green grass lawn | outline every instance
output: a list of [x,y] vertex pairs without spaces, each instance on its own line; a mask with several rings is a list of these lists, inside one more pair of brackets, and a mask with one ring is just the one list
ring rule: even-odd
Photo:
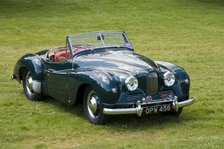
[[[105,1],[84,0],[0,0],[0,7],[0,128],[0,148],[84,148],[110,148],[114,149],[131,148],[224,148],[224,40],[224,0],[115,0]],[[92,125],[84,118],[81,105],[75,106],[67,106],[53,99],[47,99],[41,102],[28,101],[22,91],[22,85],[10,79],[14,65],[19,57],[27,53],[33,53],[45,49],[65,44],[65,36],[68,35],[99,30],[125,30],[136,51],[155,60],[164,60],[172,62],[184,67],[191,77],[191,95],[197,99],[195,104],[184,109],[182,115],[178,118],[162,114],[142,117],[132,116],[121,116],[112,118],[107,125],[99,126]]]

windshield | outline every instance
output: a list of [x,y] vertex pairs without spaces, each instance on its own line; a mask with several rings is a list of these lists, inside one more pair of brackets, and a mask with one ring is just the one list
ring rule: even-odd
[[78,52],[85,50],[98,48],[105,47],[115,47],[113,46],[121,47],[125,47],[132,48],[130,43],[129,42],[125,33],[123,32],[93,32],[95,33],[91,33],[81,34],[73,36],[69,36],[69,42],[70,46],[73,50],[73,54],[75,54]]

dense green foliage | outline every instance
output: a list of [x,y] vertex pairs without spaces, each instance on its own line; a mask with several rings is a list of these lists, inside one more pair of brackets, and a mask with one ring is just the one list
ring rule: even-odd
[[[108,1],[104,0],[98,1],[90,0],[0,0],[0,7],[0,101],[0,148],[106,148],[222,148],[224,144],[224,75],[224,1],[220,0],[114,0]],[[45,49],[64,44],[66,35],[99,30],[125,30],[136,51],[156,60],[164,60],[172,62],[184,67],[191,77],[191,95],[197,99],[195,104],[184,109],[182,115],[178,118],[162,114],[158,115],[146,116],[139,118],[135,116],[125,116],[115,117],[105,126],[94,126],[83,118],[82,106],[67,106],[52,99],[47,99],[41,102],[33,102],[26,99],[22,91],[22,85],[10,79],[13,67],[19,57],[27,53],[33,53]]]

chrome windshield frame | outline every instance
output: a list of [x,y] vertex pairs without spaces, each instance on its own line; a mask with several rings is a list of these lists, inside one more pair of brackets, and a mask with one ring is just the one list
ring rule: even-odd
[[90,36],[95,34],[96,36],[98,33],[98,37],[99,36],[102,43],[102,46],[99,46],[103,48],[103,47],[107,47],[104,41],[104,39],[102,35],[105,34],[121,34],[123,37],[126,44],[127,46],[128,44],[127,48],[129,48],[133,49],[133,48],[125,32],[121,31],[100,31],[96,32],[92,32],[79,34],[75,35],[67,36],[66,39],[66,49],[69,48],[71,53],[72,53],[71,56],[71,60],[74,54],[74,52],[71,39],[74,38],[85,36]]

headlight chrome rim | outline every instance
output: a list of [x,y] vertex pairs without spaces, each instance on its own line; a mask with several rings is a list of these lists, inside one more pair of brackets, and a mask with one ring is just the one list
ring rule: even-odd
[[166,72],[165,72],[163,76],[164,82],[165,85],[169,87],[170,86],[174,85],[175,81],[176,81],[175,76],[173,72],[168,71]]
[[130,76],[127,78],[126,77],[125,84],[126,86],[129,91],[133,91],[137,89],[138,87],[138,82],[137,78],[132,75]]

